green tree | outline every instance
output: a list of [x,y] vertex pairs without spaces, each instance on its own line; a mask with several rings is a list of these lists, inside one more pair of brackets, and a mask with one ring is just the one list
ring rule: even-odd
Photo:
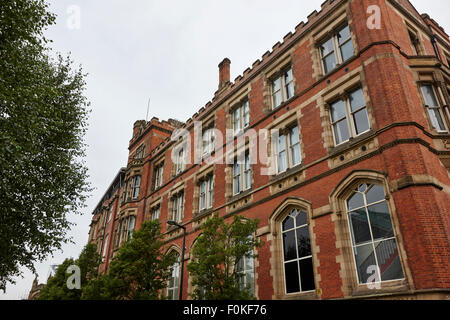
[[[90,243],[84,247],[77,260],[70,258],[65,260],[57,269],[54,276],[49,278],[45,287],[40,291],[39,300],[81,300],[82,288],[88,284],[90,279],[97,276],[97,272],[100,261],[100,256],[97,251],[96,244]],[[67,273],[68,268],[73,265],[79,266],[80,272],[80,282],[81,288],[79,289],[69,289],[67,285],[67,281],[74,273]]]
[[86,131],[89,103],[84,95],[85,85],[85,75],[81,68],[73,68],[71,59],[52,52],[48,45],[50,41],[43,36],[44,29],[55,23],[55,15],[48,12],[48,5],[42,0],[1,0],[0,5],[0,289],[5,290],[6,282],[14,282],[12,278],[22,274],[21,267],[25,266],[35,271],[33,263],[44,259],[51,253],[69,241],[67,234],[71,224],[68,220],[68,214],[79,214],[90,188],[87,182],[87,170],[82,159],[85,154],[84,136]]
[[257,228],[259,221],[246,219],[239,216],[235,216],[232,223],[228,224],[221,218],[216,215],[208,220],[202,225],[202,234],[198,237],[192,250],[192,260],[187,267],[192,278],[192,284],[195,288],[192,297],[201,300],[244,300],[255,299],[249,288],[242,288],[240,282],[244,274],[235,267],[242,257],[255,258],[254,248],[261,246],[260,240],[252,237]]
[[88,285],[83,289],[83,299],[121,299],[144,300],[153,300],[160,299],[162,289],[166,288],[169,275],[169,268],[175,261],[174,255],[164,254],[164,247],[165,243],[161,233],[159,220],[144,222],[139,230],[134,232],[132,238],[125,243],[119,250],[118,255],[111,261],[108,274],[104,275],[100,275],[97,279],[90,281]]

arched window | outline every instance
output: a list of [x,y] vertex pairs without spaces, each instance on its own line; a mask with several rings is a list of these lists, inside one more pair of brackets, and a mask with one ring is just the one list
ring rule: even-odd
[[181,254],[177,253],[175,254],[176,258],[176,262],[170,267],[170,275],[167,289],[168,297],[171,300],[177,300],[179,297],[179,286],[180,264],[180,255]]
[[314,276],[310,238],[307,215],[305,211],[295,208],[290,210],[288,216],[282,221],[281,225],[284,275],[285,279],[285,289],[287,294],[303,292],[315,290]]
[[[377,184],[362,183],[357,186],[346,200],[346,208],[351,237],[354,259],[359,283],[364,284],[371,282],[379,282],[403,279],[404,275],[402,270],[396,238],[393,227],[389,208],[385,193],[384,187]],[[377,275],[374,280],[373,274]]]

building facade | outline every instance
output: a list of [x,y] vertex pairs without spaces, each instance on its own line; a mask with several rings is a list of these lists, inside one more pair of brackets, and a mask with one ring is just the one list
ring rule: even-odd
[[[230,59],[224,59],[219,66],[219,87],[212,100],[185,122],[152,120],[135,122],[130,143],[128,164],[118,175],[94,212],[89,240],[97,243],[104,260],[100,271],[105,271],[121,244],[146,220],[159,219],[167,241],[167,251],[175,250],[181,255],[182,231],[166,223],[173,219],[187,228],[185,266],[190,260],[190,251],[204,221],[214,213],[231,220],[234,214],[260,220],[256,235],[265,245],[256,249],[257,259],[238,264],[247,276],[242,281],[251,287],[258,299],[340,299],[363,298],[414,299],[448,299],[450,295],[450,130],[450,40],[444,30],[426,14],[419,14],[408,0],[326,0],[319,12],[313,12],[306,23],[302,22],[234,81],[230,81]],[[179,265],[175,265],[167,294],[176,299],[179,286]],[[184,269],[183,296],[187,298],[192,289],[188,271]]]

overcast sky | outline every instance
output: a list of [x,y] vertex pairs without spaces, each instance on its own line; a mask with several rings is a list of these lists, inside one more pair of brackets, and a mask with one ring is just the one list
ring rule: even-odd
[[[128,147],[134,121],[146,118],[148,98],[151,98],[149,119],[154,116],[164,119],[173,118],[185,121],[210,100],[217,89],[218,81],[218,64],[227,56],[231,61],[231,80],[240,75],[286,34],[291,31],[314,10],[319,11],[322,0],[297,1],[291,0],[230,0],[226,1],[210,0],[181,1],[117,0],[47,0],[51,5],[51,11],[58,15],[56,25],[48,29],[47,36],[54,41],[51,47],[62,53],[70,52],[73,59],[88,73],[86,94],[92,105],[86,141],[88,145],[86,161],[94,191],[83,216],[70,217],[78,225],[69,232],[76,244],[64,246],[63,252],[55,252],[54,257],[36,265],[40,282],[45,282],[52,264],[59,264],[67,257],[77,257],[87,241],[91,213],[121,167],[127,165]],[[448,1],[438,0],[411,0],[420,13],[428,13],[449,32],[450,28],[450,6]],[[6,294],[0,293],[0,299],[20,299],[27,296],[34,278],[30,271],[26,271],[23,278],[17,279],[17,285],[8,285]],[[80,10],[80,23],[78,29],[75,21],[73,7]]]

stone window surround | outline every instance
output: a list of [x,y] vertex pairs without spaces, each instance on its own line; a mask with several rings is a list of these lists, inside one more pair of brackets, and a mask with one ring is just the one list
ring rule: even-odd
[[[287,197],[276,209],[269,218],[269,227],[270,233],[267,239],[272,241],[270,246],[271,256],[270,260],[271,268],[270,274],[271,273],[273,281],[274,299],[284,300],[295,299],[318,299],[320,276],[318,272],[319,261],[317,256],[318,248],[316,244],[316,237],[313,231],[314,227],[314,221],[312,218],[312,205],[310,202],[300,198],[294,197]],[[287,294],[284,272],[284,264],[282,242],[282,233],[281,224],[285,217],[289,215],[293,208],[306,212],[311,242],[311,247],[313,264],[314,280],[316,291],[300,292]]]
[[[402,292],[413,287],[412,278],[407,262],[406,252],[403,245],[403,239],[401,234],[394,201],[392,195],[390,185],[388,179],[385,174],[374,171],[363,171],[355,170],[345,178],[334,188],[329,197],[332,210],[332,220],[335,224],[336,245],[340,252],[340,256],[335,258],[340,265],[340,273],[343,284],[342,289],[345,297],[372,295],[396,292]],[[367,284],[359,284],[354,258],[350,231],[346,206],[346,201],[356,187],[358,185],[364,183],[375,184],[383,186],[386,196],[393,228],[397,243],[400,261],[405,279],[380,282],[380,289],[369,289]]]
[[[263,75],[264,82],[265,110],[269,112],[280,108],[290,101],[295,98],[297,90],[297,82],[293,72],[293,82],[294,91],[293,96],[287,99],[284,93],[282,95],[282,101],[279,106],[274,106],[272,91],[272,81],[279,77],[283,77],[284,73],[290,69],[293,71],[293,65],[291,53],[287,53],[281,58],[277,61],[272,68],[267,70]],[[281,87],[281,91],[286,90],[282,82]]]
[[[424,115],[428,122],[430,130],[436,134],[448,134],[450,126],[450,106],[447,102],[444,95],[443,90],[447,89],[441,82],[437,80],[436,74],[432,71],[430,72],[419,72],[417,75],[416,82],[418,93],[424,108]],[[432,85],[437,99],[440,105],[440,109],[442,118],[445,126],[447,131],[438,131],[433,125],[427,110],[427,106],[424,95],[423,97],[421,86],[423,85]]]
[[[320,112],[327,116],[322,118],[322,124],[325,149],[330,151],[338,146],[341,146],[352,141],[357,137],[367,132],[370,132],[375,126],[375,120],[373,116],[371,99],[368,94],[368,89],[365,82],[365,77],[361,71],[356,70],[352,74],[331,86],[327,91],[323,93],[319,100],[323,112]],[[339,99],[346,99],[351,92],[358,88],[362,89],[366,107],[370,128],[368,131],[355,136],[352,133],[349,140],[338,145],[335,144],[335,134],[332,126],[331,109],[331,104]]]
[[359,52],[358,43],[351,24],[352,22],[350,17],[349,10],[348,6],[344,6],[338,11],[329,17],[321,24],[321,28],[317,32],[312,35],[312,42],[314,46],[313,62],[315,66],[314,70],[320,71],[316,75],[316,80],[317,80],[329,74],[335,70],[341,65],[347,62],[349,60],[343,61],[337,59],[336,68],[325,73],[320,50],[320,46],[328,39],[334,36],[339,29],[346,24],[349,26],[354,52],[354,56],[358,56]]
[[[417,56],[423,55],[425,52],[423,45],[423,41],[421,41],[421,35],[419,31],[415,28],[411,24],[404,20],[404,23],[406,27],[408,35],[408,39],[410,43],[410,48],[411,48],[413,52],[417,52]],[[412,42],[411,35],[415,36],[417,41],[416,45]]]

